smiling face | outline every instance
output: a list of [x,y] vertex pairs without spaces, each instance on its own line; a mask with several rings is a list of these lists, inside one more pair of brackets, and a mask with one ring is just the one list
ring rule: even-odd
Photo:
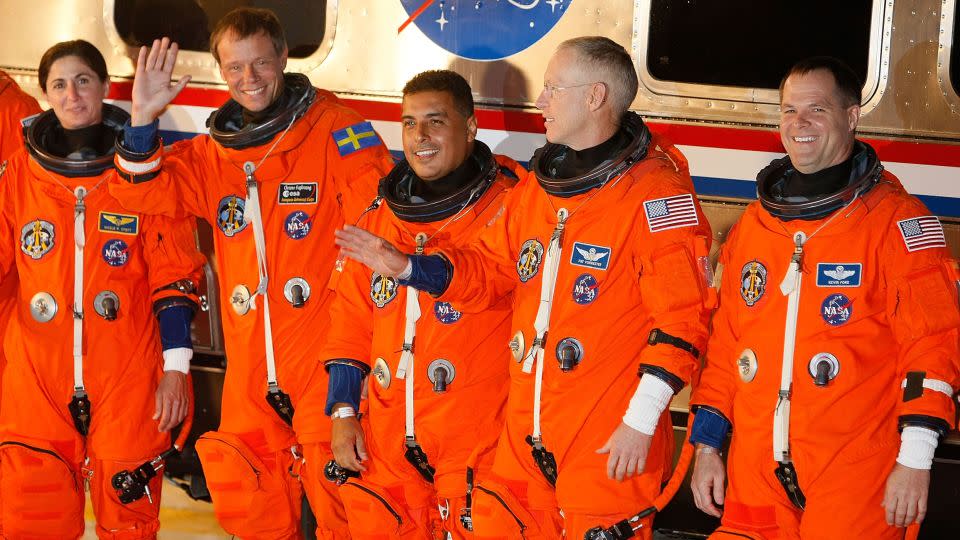
[[456,109],[452,95],[448,92],[436,91],[424,91],[404,95],[402,105],[402,140],[405,157],[417,176],[426,181],[436,180],[444,177],[462,164],[472,152],[477,130],[476,116],[465,117]]
[[803,74],[792,74],[784,84],[781,96],[780,134],[782,142],[795,168],[804,174],[811,174],[845,161],[851,154],[855,137],[855,130],[859,119],[860,109],[858,104],[846,105],[830,72],[823,68]]
[[595,145],[589,138],[594,131],[590,125],[590,99],[593,86],[600,83],[590,83],[597,77],[592,78],[582,72],[577,52],[573,48],[561,47],[555,53],[548,64],[544,76],[544,87],[535,104],[541,111],[544,121],[547,142],[565,145],[577,151]]
[[252,112],[262,111],[273,103],[283,91],[283,73],[288,58],[286,49],[278,55],[272,41],[268,35],[262,32],[239,40],[233,32],[227,32],[216,46],[220,62],[220,72],[228,86],[231,97],[245,109]]
[[43,90],[44,97],[50,105],[64,129],[78,129],[101,123],[102,118],[102,102],[109,91],[109,82],[100,80],[99,76],[78,56],[70,55],[59,58],[51,64],[45,88]]

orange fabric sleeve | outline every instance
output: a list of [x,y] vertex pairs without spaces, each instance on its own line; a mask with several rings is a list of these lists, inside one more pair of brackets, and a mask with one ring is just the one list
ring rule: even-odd
[[[699,224],[634,235],[637,245],[634,250],[640,270],[639,281],[642,303],[649,314],[652,326],[670,335],[685,340],[702,352],[707,342],[707,324],[712,306],[711,275],[709,268],[709,249],[712,237],[709,224],[694,195]],[[682,349],[663,343],[646,347],[640,352],[639,364],[658,366],[689,383],[699,366],[699,359]],[[649,200],[692,193],[691,181],[672,169],[663,168],[649,173],[643,181],[655,183],[658,187],[651,192]]]
[[732,409],[737,386],[735,381],[736,367],[731,367],[739,352],[734,349],[739,337],[739,330],[736,319],[736,310],[730,304],[740,301],[737,269],[728,268],[728,246],[736,245],[738,228],[736,224],[728,234],[727,240],[722,248],[715,273],[715,282],[718,286],[718,306],[712,317],[709,338],[703,361],[703,369],[693,386],[693,392],[690,402],[691,406],[705,405],[720,411],[728,420],[732,420]]
[[[458,249],[446,249],[438,252],[450,261],[453,267],[453,274],[450,285],[437,299],[456,303],[461,311],[469,313],[479,312],[496,304],[516,286],[516,248],[516,233],[511,217],[522,200],[525,191],[540,188],[532,172],[529,177],[522,181],[503,198],[503,208],[472,244]],[[523,186],[533,186],[527,189]]]
[[[143,229],[144,255],[148,268],[148,281],[152,294],[151,301],[155,302],[170,297],[186,297],[199,306],[198,293],[203,265],[207,262],[197,248],[196,239],[196,225],[193,218],[189,218],[174,220],[160,216],[145,216]],[[185,294],[175,288],[165,288],[181,280],[189,280],[193,285],[193,293]]]
[[179,141],[165,150],[162,154],[159,175],[147,181],[133,185],[116,174],[109,182],[109,192],[126,208],[133,211],[176,218],[185,218],[189,216],[203,216],[207,215],[203,186],[207,176],[203,165],[216,157],[205,155],[205,146],[209,141],[207,136],[198,136],[190,140]]
[[[958,299],[956,263],[952,260],[947,247],[934,247],[909,251],[899,223],[931,214],[919,201],[911,197],[900,204],[888,231],[886,245],[886,260],[891,262],[883,268],[887,285],[887,310],[894,336],[900,347],[895,353],[898,370],[897,386],[902,385],[910,373],[922,373],[924,381],[940,381],[949,385],[955,395],[960,385],[960,314]],[[954,420],[954,404],[952,396],[925,386],[919,395],[910,396],[906,391],[898,407],[898,416],[921,415],[939,418],[952,425]]]

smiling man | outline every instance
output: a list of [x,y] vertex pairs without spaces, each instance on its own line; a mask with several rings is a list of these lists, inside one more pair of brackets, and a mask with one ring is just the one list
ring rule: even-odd
[[432,294],[465,313],[483,310],[512,294],[511,340],[500,357],[491,356],[489,363],[509,362],[511,381],[504,428],[497,445],[491,472],[472,489],[474,526],[477,538],[581,538],[613,526],[636,528],[638,537],[650,538],[652,515],[626,521],[651,505],[671,464],[673,445],[667,404],[692,376],[706,338],[709,291],[703,270],[710,240],[710,230],[697,202],[683,156],[665,141],[651,135],[641,118],[628,110],[639,85],[630,55],[619,45],[604,37],[581,37],[562,43],[548,64],[537,105],[543,112],[548,143],[534,154],[531,174],[511,192],[504,210],[472,245],[449,245],[430,255],[405,255],[383,239],[351,226],[336,234],[347,256],[363,261],[381,276]]
[[[393,531],[391,538],[436,538],[435,531],[444,530],[457,539],[470,537],[470,511],[466,490],[467,466],[478,479],[486,476],[491,456],[488,452],[467,464],[474,449],[500,432],[508,385],[508,363],[494,361],[510,338],[509,294],[483,312],[464,313],[456,302],[440,302],[409,287],[397,287],[394,277],[376,274],[357,262],[346,262],[332,309],[332,328],[322,355],[331,376],[327,410],[333,414],[332,449],[337,462],[346,469],[362,472],[361,478],[340,478],[342,495],[354,540],[378,539]],[[451,71],[426,71],[412,78],[403,89],[401,124],[404,158],[380,183],[379,196],[356,223],[406,249],[444,249],[473,242],[499,213],[519,167],[507,158],[493,155],[485,144],[476,140],[477,126],[470,86],[461,76]],[[368,414],[357,420],[362,379],[372,371],[368,386]],[[501,168],[500,163],[512,165],[512,171]],[[415,350],[405,351],[415,341]]]
[[[884,169],[872,147],[854,138],[860,114],[860,83],[851,69],[834,58],[815,57],[796,64],[781,84],[780,135],[788,156],[774,161],[757,176],[759,201],[750,205],[728,236],[720,257],[720,307],[713,320],[704,373],[691,401],[696,414],[690,439],[698,448],[692,486],[697,507],[723,519],[713,538],[806,539],[901,539],[904,527],[924,520],[933,453],[954,419],[953,393],[959,383],[958,348],[957,269],[950,257],[939,220]],[[732,423],[733,435],[728,462],[730,483],[724,490],[725,467],[718,453]]]
[[223,328],[228,362],[218,431],[202,435],[196,445],[221,526],[241,538],[284,539],[299,535],[301,493],[305,490],[318,522],[317,537],[325,539],[349,539],[345,515],[335,487],[323,479],[322,466],[331,459],[329,445],[330,423],[323,411],[327,377],[317,355],[329,325],[329,307],[333,297],[326,287],[337,256],[331,233],[342,221],[343,194],[355,191],[373,196],[376,186],[372,181],[363,188],[353,185],[355,178],[385,174],[393,163],[372,127],[330,92],[314,88],[305,75],[285,72],[288,52],[280,22],[269,10],[240,8],[220,19],[211,36],[211,48],[232,98],[208,119],[210,133],[176,145],[163,159],[155,119],[187,82],[170,85],[178,49],[165,38],[140,51],[133,91],[131,122],[118,149],[117,165],[124,180],[110,186],[112,193],[130,208],[177,217],[198,216],[214,227],[214,245],[223,310]]

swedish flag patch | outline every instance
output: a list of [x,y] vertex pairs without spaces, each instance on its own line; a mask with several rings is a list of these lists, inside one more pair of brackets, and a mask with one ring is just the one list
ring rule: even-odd
[[380,140],[373,127],[370,122],[364,121],[332,132],[332,136],[337,145],[338,150],[341,156],[346,156],[359,150],[380,144]]

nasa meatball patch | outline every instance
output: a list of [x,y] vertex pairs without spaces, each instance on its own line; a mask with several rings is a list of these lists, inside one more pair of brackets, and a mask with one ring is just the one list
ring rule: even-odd
[[444,324],[453,324],[460,320],[462,313],[454,308],[449,302],[438,302],[440,301],[434,303],[434,314],[438,321]]
[[826,297],[821,306],[821,316],[826,323],[832,326],[838,326],[843,324],[850,320],[853,310],[852,301],[846,296],[842,294],[833,294]]
[[119,239],[110,239],[105,242],[102,251],[103,260],[111,267],[119,267],[125,265],[128,261],[129,257],[128,253],[129,247],[127,243]]
[[599,287],[597,279],[590,274],[585,273],[577,277],[575,281],[572,293],[572,297],[575,303],[582,305],[590,304],[597,298],[599,291]]
[[294,240],[299,240],[304,238],[310,233],[312,218],[306,212],[298,210],[293,212],[286,217],[284,225],[284,230],[288,237]]

